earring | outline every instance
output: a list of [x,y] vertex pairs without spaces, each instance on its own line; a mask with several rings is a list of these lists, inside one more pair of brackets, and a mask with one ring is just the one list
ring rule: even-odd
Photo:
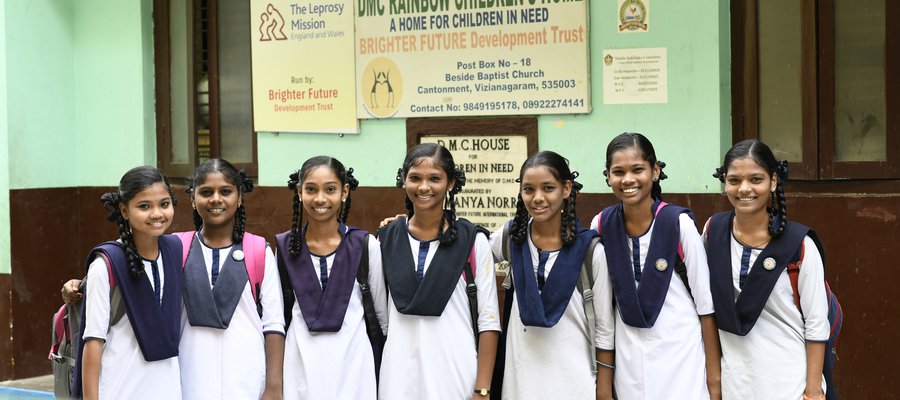
[[342,201],[344,204],[346,202],[346,198],[343,198]]
[[653,179],[654,182],[658,182],[659,181],[659,177],[658,176],[654,176]]

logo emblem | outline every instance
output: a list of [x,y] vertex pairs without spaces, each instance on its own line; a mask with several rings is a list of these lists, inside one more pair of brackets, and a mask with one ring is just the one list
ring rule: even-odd
[[285,25],[285,21],[283,17],[273,4],[269,3],[267,6],[266,11],[260,14],[260,19],[261,21],[258,29],[260,34],[260,41],[262,42],[274,40],[279,41],[288,39],[283,30]]
[[774,269],[776,265],[776,261],[771,257],[767,257],[763,262],[763,266],[765,269],[770,271]]
[[668,264],[666,260],[661,258],[656,261],[655,266],[658,271],[664,271],[668,268]]
[[241,261],[244,260],[244,252],[240,250],[235,250],[232,254],[232,256],[233,260],[237,261]]
[[631,31],[648,31],[647,16],[647,8],[642,0],[626,0],[621,6],[619,12],[619,22],[620,20],[619,31],[621,32],[626,30]]
[[613,58],[610,54],[608,54],[604,57],[604,61],[605,65],[610,66],[612,65],[614,59]]

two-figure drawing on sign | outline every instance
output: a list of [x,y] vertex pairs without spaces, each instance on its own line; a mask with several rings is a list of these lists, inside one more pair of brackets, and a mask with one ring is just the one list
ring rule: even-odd
[[390,82],[390,69],[379,72],[373,69],[374,81],[370,95],[373,108],[378,108],[377,95],[379,86],[386,86],[387,94],[387,108],[394,108],[394,92]]
[[272,4],[268,4],[266,11],[260,14],[261,23],[259,27],[260,37],[259,41],[271,41],[274,36],[274,40],[287,40],[287,36],[284,34],[283,29],[285,25],[285,21],[281,14]]

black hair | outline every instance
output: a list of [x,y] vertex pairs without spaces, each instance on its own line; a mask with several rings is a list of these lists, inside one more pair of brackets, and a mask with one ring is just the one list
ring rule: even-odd
[[[578,227],[578,220],[576,214],[576,200],[577,194],[583,186],[575,180],[579,174],[575,171],[571,171],[568,160],[554,151],[543,151],[531,155],[522,165],[518,182],[521,182],[525,171],[530,168],[541,166],[546,167],[557,180],[563,184],[570,180],[572,184],[572,189],[569,196],[564,200],[560,235],[564,245],[571,245],[575,240]],[[528,235],[528,225],[529,215],[525,206],[520,190],[517,203],[517,211],[511,229],[511,238],[517,243],[523,243]]]
[[[248,178],[243,168],[239,171],[229,162],[223,159],[209,159],[196,168],[193,174],[187,180],[187,186],[185,190],[193,199],[195,188],[201,184],[209,174],[218,172],[222,174],[228,182],[234,185],[237,189],[241,197],[245,193],[253,192],[254,186],[252,179]],[[234,216],[235,220],[232,236],[232,242],[237,243],[242,241],[244,235],[246,223],[246,214],[243,202],[241,202],[236,211]],[[198,211],[194,209],[192,215],[195,229],[199,231],[203,225],[203,221]]]
[[[343,185],[349,185],[350,192],[356,190],[359,184],[358,180],[353,176],[353,168],[346,168],[340,161],[335,158],[327,156],[316,156],[305,161],[300,168],[289,176],[288,187],[293,193],[293,212],[291,230],[289,239],[290,247],[290,254],[297,255],[300,253],[302,237],[302,218],[301,199],[298,192],[298,188],[309,172],[319,167],[327,167],[331,169],[339,179],[343,190]],[[349,192],[347,197],[343,203],[342,208],[338,215],[338,222],[343,224],[346,223],[351,204],[351,197]]]
[[713,175],[724,184],[728,169],[733,161],[742,158],[750,158],[763,168],[773,180],[777,174],[776,190],[770,194],[770,201],[771,205],[766,207],[769,218],[768,230],[772,237],[777,237],[782,233],[787,223],[786,199],[783,188],[783,182],[789,178],[788,164],[787,160],[777,160],[769,147],[764,143],[755,139],[747,139],[736,144],[726,152],[722,166],[718,167]]
[[[411,167],[419,165],[425,159],[432,159],[437,167],[442,169],[446,173],[448,181],[455,183],[449,190],[444,200],[444,214],[439,227],[438,236],[441,243],[450,243],[456,240],[457,236],[455,196],[461,191],[466,182],[465,172],[457,167],[449,150],[437,143],[422,143],[410,149],[404,160],[402,167],[398,169],[396,177],[396,187],[401,188]],[[409,219],[414,215],[414,208],[411,200],[404,192],[404,199]]]
[[163,172],[151,166],[142,166],[133,168],[125,173],[120,180],[117,190],[103,194],[101,200],[108,212],[106,219],[110,222],[115,222],[118,226],[120,239],[128,261],[130,273],[135,277],[141,277],[145,272],[143,266],[142,258],[136,249],[130,225],[121,212],[120,205],[127,207],[128,203],[139,193],[157,183],[164,183],[171,198],[173,207],[177,204],[177,199],[172,189],[168,179]]
[[651,169],[655,166],[658,166],[660,171],[658,179],[654,179],[651,191],[651,196],[654,201],[662,201],[660,181],[667,179],[667,175],[663,171],[666,165],[665,162],[657,160],[654,148],[651,142],[645,136],[640,133],[630,132],[624,132],[611,140],[607,147],[605,169],[602,174],[606,177],[606,184],[609,185],[609,181],[608,177],[611,164],[612,155],[618,151],[628,149],[637,149],[643,158],[649,162]]

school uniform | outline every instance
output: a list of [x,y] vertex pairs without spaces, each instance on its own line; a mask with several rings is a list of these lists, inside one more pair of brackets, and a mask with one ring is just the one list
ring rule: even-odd
[[[387,332],[387,307],[380,246],[374,237],[358,229],[359,237],[347,233],[349,228],[341,226],[342,242],[334,252],[322,255],[310,253],[304,241],[301,254],[294,256],[289,254],[289,232],[279,235],[278,258],[287,261],[293,285],[295,300],[291,310],[291,322],[288,328],[285,349],[283,391],[285,400],[294,399],[375,399],[377,394],[373,346],[367,334],[361,288],[356,279],[362,250],[360,246],[366,246],[368,254],[368,282],[382,333]],[[335,285],[345,285],[346,296],[332,296]],[[318,297],[310,304],[304,297],[310,297],[310,292],[317,292]],[[314,290],[304,289],[298,285],[315,285]],[[322,321],[331,317],[334,321]],[[290,262],[291,257],[299,260]]]
[[[457,220],[459,236],[455,242],[442,245],[438,240],[420,241],[408,233],[406,218],[398,218],[380,234],[385,272],[389,286],[388,316],[390,331],[385,346],[380,378],[379,399],[407,400],[455,400],[472,398],[475,389],[477,370],[477,352],[463,268],[469,268],[464,263],[472,249],[474,240],[475,282],[477,289],[477,331],[500,331],[496,283],[490,246],[486,235],[476,232],[473,225],[464,220]],[[440,282],[447,299],[446,304],[423,304],[442,296],[436,292],[424,289],[443,274],[449,274],[449,282]],[[401,279],[408,276],[408,281],[415,281],[421,265],[422,276],[420,286],[399,288]],[[419,305],[428,311],[410,311]],[[409,292],[415,292],[410,302]]]
[[[681,243],[691,294],[674,271],[674,263],[669,263],[668,288],[663,290],[664,300],[650,327],[638,327],[630,325],[623,320],[622,305],[616,302],[615,342],[616,352],[614,383],[619,399],[648,399],[663,398],[686,399],[705,399],[709,397],[706,381],[705,358],[699,316],[713,314],[714,309],[710,291],[709,274],[705,249],[692,219],[687,213],[680,212],[677,219],[679,234],[677,240]],[[640,289],[639,273],[647,282],[650,274],[657,273],[659,260],[647,260],[654,231],[660,221],[655,217],[647,231],[638,237],[625,237],[629,260],[627,268],[637,270],[627,279]],[[599,215],[592,219],[591,229],[598,229]],[[605,245],[611,232],[601,229]],[[616,292],[617,299],[622,294]],[[623,229],[620,234],[626,236]]]
[[[592,288],[595,323],[593,327],[594,342],[590,344],[590,338],[582,293],[574,288],[568,297],[561,316],[550,326],[527,325],[520,314],[520,292],[528,289],[515,286],[506,337],[505,370],[502,389],[503,399],[539,400],[555,398],[564,399],[594,399],[596,392],[596,379],[593,353],[598,349],[614,350],[614,320],[611,283],[606,267],[606,260],[602,245],[598,243],[594,250],[591,262],[594,281]],[[549,284],[550,280],[562,278],[559,274],[551,276],[560,259],[560,251],[540,251],[534,244],[529,233],[526,243],[531,268],[511,268],[511,275],[520,269],[535,275],[543,271],[543,280]],[[491,249],[496,260],[503,260],[503,235],[509,225],[505,224],[491,235]],[[580,275],[584,255],[566,265],[571,273]],[[510,253],[521,250],[521,245],[511,242],[509,249]],[[552,305],[544,304],[539,311],[544,311],[546,307],[552,309]],[[542,259],[545,266],[540,266]]]
[[[237,245],[215,248],[208,246],[195,232],[185,268],[185,311],[182,315],[182,335],[179,352],[184,400],[227,399],[259,399],[265,387],[266,373],[265,334],[271,333],[284,335],[284,318],[279,276],[273,252],[266,246],[264,272],[259,292],[262,315],[258,312],[243,259],[250,256]],[[192,289],[189,275],[196,277],[197,287]],[[231,293],[215,293],[224,289]],[[206,293],[217,295],[214,299]],[[192,316],[194,306],[198,311]],[[200,317],[201,313],[212,313]],[[212,322],[204,319],[213,318]]]
[[[743,336],[720,328],[719,332],[722,351],[722,384],[723,398],[758,399],[801,399],[806,385],[806,342],[824,342],[829,338],[830,328],[827,317],[828,309],[824,277],[823,263],[815,241],[808,236],[803,237],[804,254],[798,278],[798,287],[803,316],[797,307],[787,270],[779,272],[774,284],[755,322],[743,328],[748,331]],[[723,268],[730,277],[730,287],[733,291],[733,298],[728,299],[732,306],[746,289],[746,296],[754,295],[757,285],[747,285],[748,280],[763,276],[766,271],[756,271],[765,267],[756,263],[764,249],[749,247],[740,242],[727,230],[728,259],[721,263],[710,252],[710,268]],[[775,238],[766,247],[773,247],[780,238]]]
[[[88,265],[83,339],[99,339],[104,341],[100,367],[99,392],[99,399],[145,399],[150,400],[164,398],[179,399],[182,394],[180,380],[179,362],[176,351],[171,357],[155,361],[146,361],[127,312],[115,325],[110,326],[110,273],[104,259],[99,255]],[[148,281],[153,291],[160,290],[160,303],[178,300],[177,310],[180,310],[180,279],[177,275],[177,268],[181,265],[165,267],[162,246],[157,260],[143,260],[145,275],[139,279]],[[116,284],[122,286],[122,276],[116,276]],[[149,302],[155,302],[151,291]],[[147,342],[154,341],[158,337],[150,337]],[[177,320],[177,314],[171,317]],[[169,276],[168,272],[177,276]],[[125,265],[125,272],[129,273]]]

